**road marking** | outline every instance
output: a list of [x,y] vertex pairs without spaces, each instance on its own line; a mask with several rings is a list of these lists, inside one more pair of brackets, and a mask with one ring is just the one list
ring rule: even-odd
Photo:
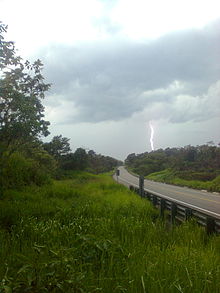
[[[175,201],[178,205],[179,202],[179,204],[183,204],[185,206],[190,207],[195,210],[200,211],[201,211],[207,214],[207,213],[210,214],[217,216],[219,219],[220,215],[220,214],[213,212],[209,210],[204,209],[200,207],[190,204],[186,202],[180,201],[182,200],[178,200],[174,198],[172,198],[170,197],[159,193],[149,189],[145,188],[145,190],[150,192],[154,193],[163,198],[165,198],[171,201]],[[123,179],[120,177],[119,176],[119,180],[123,181],[129,184],[129,185],[133,185],[137,187],[140,187],[137,184],[128,182],[127,180]]]
[[[220,202],[213,200],[205,198],[201,198],[200,196],[188,194],[183,192],[177,191],[172,191],[170,192],[174,192],[180,194],[181,194],[188,197],[195,198],[211,202],[215,203],[220,204]],[[163,190],[163,187],[157,186],[158,188],[162,188]]]
[[[211,200],[213,199],[203,198],[198,195],[195,195],[189,194],[182,192],[174,190],[176,191],[173,191],[171,190],[171,192],[173,192],[189,197],[199,199],[206,201],[212,202],[215,203],[220,204],[220,202],[219,201]],[[162,189],[163,189],[163,186],[157,186],[157,188]],[[152,182],[157,184],[159,182]],[[129,182],[125,180],[128,184]],[[170,190],[165,190],[169,192]],[[136,185],[137,187],[139,186],[137,185]],[[128,174],[130,175],[129,172]],[[167,188],[167,185],[166,186]]]

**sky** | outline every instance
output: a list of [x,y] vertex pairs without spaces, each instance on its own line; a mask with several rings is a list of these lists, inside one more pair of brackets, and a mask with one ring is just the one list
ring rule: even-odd
[[7,39],[15,41],[18,52],[23,58],[33,61],[39,58],[44,62],[43,76],[52,86],[44,100],[46,119],[51,122],[49,141],[55,134],[70,138],[72,151],[80,147],[123,160],[131,153],[140,153],[151,151],[150,134],[150,124],[154,128],[153,149],[205,144],[209,141],[220,143],[220,2],[216,0],[94,0],[0,0],[1,21],[8,25]]

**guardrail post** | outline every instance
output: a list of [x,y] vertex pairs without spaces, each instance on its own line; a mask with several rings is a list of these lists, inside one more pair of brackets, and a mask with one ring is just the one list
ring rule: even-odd
[[154,194],[153,197],[152,202],[154,206],[156,206],[158,201],[157,198],[156,194],[155,196]]
[[151,201],[151,197],[149,192],[146,192],[146,196],[149,201]]
[[130,185],[129,187],[130,191],[134,191],[134,186]]
[[135,189],[134,189],[137,194],[141,194],[139,192],[139,188],[135,187]]
[[144,187],[144,177],[143,176],[139,176],[139,194],[142,198],[143,197]]
[[171,223],[174,224],[175,222],[175,218],[177,211],[177,207],[176,203],[173,203],[172,201],[171,206]]
[[164,214],[166,203],[165,199],[161,198],[160,205],[160,217],[163,218],[164,218]]
[[120,170],[118,168],[116,171],[117,182],[118,182],[118,178],[120,175]]
[[191,217],[192,219],[192,210],[190,208],[186,208],[185,211],[185,219],[186,221],[190,219]]
[[214,218],[207,216],[206,221],[206,230],[208,235],[213,234],[215,231],[215,222]]

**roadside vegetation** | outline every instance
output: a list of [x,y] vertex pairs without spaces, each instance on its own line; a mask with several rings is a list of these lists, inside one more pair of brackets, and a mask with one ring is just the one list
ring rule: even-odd
[[23,60],[17,53],[14,43],[6,40],[7,26],[0,22],[0,198],[5,189],[12,188],[21,188],[33,184],[40,186],[47,183],[54,178],[60,178],[64,177],[70,172],[74,170],[86,170],[96,174],[103,172],[108,172],[121,163],[117,160],[108,156],[97,154],[92,150],[87,151],[82,148],[77,148],[73,153],[70,147],[69,139],[60,135],[56,135],[48,143],[42,140],[49,135],[49,121],[45,120],[43,100],[51,85],[46,83],[42,74],[43,70],[43,64],[39,59],[32,63],[27,60]]
[[165,170],[159,172],[151,173],[150,175],[146,176],[147,179],[152,180],[159,182],[162,182],[176,185],[181,186],[185,186],[196,189],[220,192],[220,175],[218,176],[214,179],[209,181],[193,180],[189,180],[183,179],[178,177],[178,172],[169,169],[165,169]]
[[120,164],[118,160],[79,148],[72,152],[68,138],[58,135],[53,137],[51,141],[46,142],[41,139],[49,134],[49,122],[44,119],[44,109],[42,101],[50,85],[45,83],[42,73],[43,65],[39,59],[32,64],[18,56],[13,43],[5,40],[6,26],[0,22],[0,194],[0,292],[8,293],[41,292],[106,292],[129,292],[133,293],[160,292],[218,292],[220,280],[220,239],[216,236],[207,236],[204,231],[192,222],[185,223],[180,226],[172,227],[159,219],[157,211],[146,201],[114,182],[109,174],[95,175],[109,171]]
[[194,147],[190,145],[183,148],[168,148],[164,150],[160,149],[149,153],[148,152],[141,154],[130,154],[125,161],[127,168],[131,171],[139,175],[142,175],[149,179],[157,181],[200,189],[207,189],[205,190],[220,192],[220,145],[217,146],[210,142],[208,144]]
[[8,190],[0,201],[0,255],[1,259],[0,268],[0,292],[7,292],[143,292],[218,292],[220,279],[220,268],[219,237],[215,236],[210,237],[206,235],[204,230],[191,222],[173,228],[160,221],[157,211],[145,200],[121,186],[115,183],[109,175],[95,175],[79,172],[75,172],[72,179],[56,181],[51,184],[40,187],[27,187],[21,191]]

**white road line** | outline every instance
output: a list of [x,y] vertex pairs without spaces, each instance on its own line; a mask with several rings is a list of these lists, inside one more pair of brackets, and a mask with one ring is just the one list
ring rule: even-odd
[[[151,190],[149,189],[144,188],[144,190],[155,194],[156,195],[158,195],[160,197],[165,198],[171,201],[175,201],[175,202],[191,208],[195,210],[201,211],[205,213],[210,215],[210,214],[218,217],[219,218],[220,218],[220,214],[204,209],[190,204],[173,198],[167,196]],[[119,180],[123,181],[131,185],[134,185],[135,187],[139,187],[138,185],[130,182],[126,180],[119,177]]]

